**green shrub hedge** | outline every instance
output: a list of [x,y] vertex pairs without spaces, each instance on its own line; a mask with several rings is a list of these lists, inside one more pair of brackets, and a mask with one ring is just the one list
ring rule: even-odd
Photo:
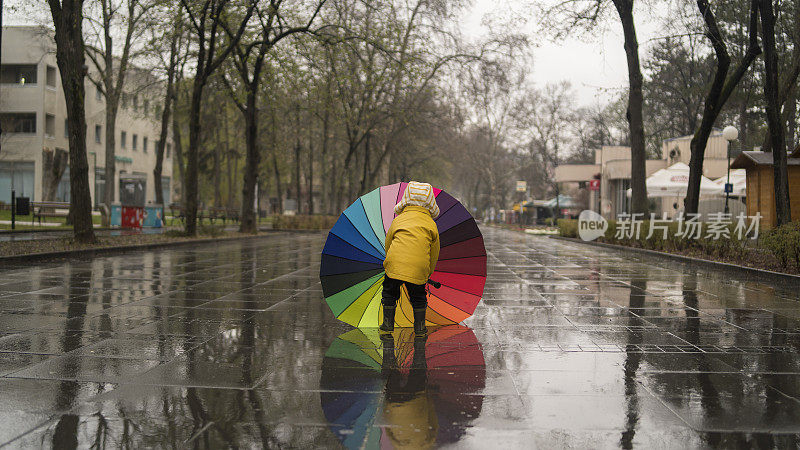
[[319,215],[296,215],[292,216],[284,215],[280,215],[274,217],[273,224],[273,229],[294,230],[327,230],[332,228],[338,218],[337,216]]
[[[607,229],[603,237],[597,239],[602,242],[660,251],[676,251],[697,250],[706,254],[718,257],[741,257],[746,251],[749,239],[738,239],[734,232],[735,228],[735,223],[727,226],[729,238],[722,236],[718,239],[706,237],[707,223],[702,224],[701,238],[697,239],[677,237],[678,222],[670,222],[666,224],[661,224],[654,231],[653,236],[647,239],[651,225],[651,221],[642,221],[639,238],[617,238],[617,221],[609,220]],[[572,238],[579,238],[578,220],[572,219],[559,219],[558,223],[559,235]],[[664,236],[663,225],[667,227],[666,237]],[[800,253],[800,247],[796,250]]]
[[796,268],[800,268],[800,222],[793,222],[769,230],[764,233],[761,238],[761,245],[778,259],[783,268],[787,268],[790,261],[794,262]]

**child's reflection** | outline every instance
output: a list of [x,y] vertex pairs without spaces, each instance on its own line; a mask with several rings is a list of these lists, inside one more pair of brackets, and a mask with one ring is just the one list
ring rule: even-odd
[[438,423],[433,401],[427,389],[427,366],[425,350],[427,335],[417,335],[414,340],[412,364],[404,384],[404,377],[397,362],[396,351],[392,334],[381,334],[383,346],[382,372],[386,381],[383,417],[387,424],[385,434],[395,448],[425,449],[434,447],[438,430]]

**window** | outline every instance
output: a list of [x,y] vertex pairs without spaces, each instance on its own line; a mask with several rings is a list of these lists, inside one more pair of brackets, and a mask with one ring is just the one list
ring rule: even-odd
[[45,135],[49,138],[55,138],[55,116],[51,114],[46,114],[45,119]]
[[143,137],[142,147],[144,153],[147,153],[148,149],[148,139],[147,137]]
[[127,93],[123,92],[122,95],[122,104],[123,108],[127,108],[128,106],[128,98]]
[[166,145],[166,158],[170,158],[171,156],[171,145],[172,144],[168,143]]
[[0,113],[0,121],[2,121],[2,127],[4,132],[13,133],[24,133],[33,134],[37,132],[36,123],[36,113]]
[[103,95],[102,91],[100,87],[96,87],[95,95],[96,101],[100,102],[101,100],[102,102]]
[[35,85],[37,82],[37,65],[5,65],[5,64],[0,67],[0,83],[6,84]]
[[133,110],[136,111],[138,110],[138,96],[139,95],[135,94],[133,96]]
[[138,138],[139,137],[135,134],[133,134],[132,139],[132,148],[135,152],[137,150]]
[[69,138],[69,132],[68,119],[65,119],[64,122],[64,136],[65,138]]
[[143,114],[146,115],[148,114],[149,110],[149,101],[148,99],[144,99],[143,102]]
[[121,148],[126,148],[127,146],[127,133],[124,131],[121,132],[120,140],[120,144]]
[[33,199],[34,195],[34,162],[22,161],[0,161],[0,198],[7,200],[11,197],[11,191],[15,189],[17,197],[28,197]]
[[46,84],[48,87],[55,88],[56,86],[56,71],[55,67],[47,65],[46,70]]
[[101,125],[95,125],[95,142],[97,143],[101,143],[101,138],[102,132]]
[[95,201],[94,203],[96,207],[104,202],[105,182],[105,168],[95,168]]
[[157,120],[161,118],[162,112],[162,106],[157,104],[154,108],[155,112],[155,119]]

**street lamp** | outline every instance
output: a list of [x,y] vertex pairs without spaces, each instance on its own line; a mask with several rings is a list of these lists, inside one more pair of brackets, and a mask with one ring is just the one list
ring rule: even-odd
[[728,141],[727,152],[727,181],[725,185],[725,204],[724,213],[727,214],[729,213],[729,197],[732,190],[732,186],[730,182],[730,168],[731,142],[736,140],[738,137],[738,130],[732,126],[728,126],[723,129],[722,134],[724,138]]

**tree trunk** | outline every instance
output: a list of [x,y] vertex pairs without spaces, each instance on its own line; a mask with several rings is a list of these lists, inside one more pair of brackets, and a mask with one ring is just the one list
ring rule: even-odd
[[198,71],[194,80],[190,107],[189,120],[189,147],[187,150],[187,164],[185,178],[185,216],[186,220],[185,229],[186,234],[190,236],[196,235],[197,228],[198,198],[198,180],[200,133],[200,116],[203,90],[205,81],[198,66]]
[[628,107],[631,153],[631,187],[632,191],[631,206],[631,213],[637,213],[646,214],[649,209],[645,184],[646,172],[646,153],[643,124],[643,96],[642,87],[643,81],[638,52],[638,44],[633,15],[633,0],[613,0],[622,24],[624,36],[629,79],[629,96]]
[[784,104],[784,123],[786,123],[787,130],[786,138],[788,147],[788,152],[792,152],[795,148],[797,144],[796,135],[797,100],[797,96],[794,91]]
[[42,201],[46,202],[54,200],[60,181],[67,166],[68,154],[64,149],[56,149],[52,151],[45,149],[42,153],[42,174],[43,172]]
[[[180,124],[177,113],[172,115],[172,130],[174,150],[174,160],[177,164],[178,168],[181,198],[181,202],[185,208],[185,198],[186,200],[185,189],[186,184],[185,175],[185,167],[182,143],[182,137],[180,129]],[[177,109],[178,99],[176,87],[175,96],[175,106]]]
[[701,123],[696,131],[690,144],[691,151],[689,180],[685,204],[685,214],[697,214],[699,202],[700,185],[703,173],[704,154],[709,137],[716,121],[729,97],[749,67],[761,51],[757,42],[757,5],[752,1],[749,25],[749,44],[746,52],[739,64],[728,77],[730,58],[722,34],[718,28],[715,16],[706,0],[697,0],[699,11],[705,22],[708,36],[714,49],[717,61],[717,67],[712,84],[704,102],[704,108]]
[[165,207],[164,202],[162,182],[163,164],[164,152],[166,144],[172,105],[175,98],[175,78],[176,66],[178,62],[178,33],[176,30],[171,37],[170,48],[170,60],[167,69],[167,83],[161,121],[160,133],[156,148],[156,164],[154,170],[154,180],[156,192],[156,203]]
[[64,0],[61,4],[56,0],[49,0],[55,30],[56,54],[66,103],[69,134],[70,181],[71,197],[70,213],[73,223],[73,230],[76,241],[83,243],[95,243],[91,212],[92,208],[89,183],[86,147],[85,92],[85,81],[86,71],[82,27],[83,17],[82,12],[83,0]]
[[784,137],[784,126],[781,119],[781,109],[778,96],[778,61],[775,43],[775,20],[773,10],[772,0],[758,0],[762,27],[762,40],[764,47],[765,73],[764,88],[766,103],[766,111],[770,140],[773,156],[774,185],[777,226],[791,222],[791,214],[788,190],[787,163],[787,156]]
[[[260,164],[260,153],[257,146],[257,135],[258,111],[256,103],[257,88],[248,90],[245,108],[245,126],[246,158],[244,170],[244,175],[242,195],[242,209],[240,231],[243,233],[257,233],[257,212],[254,207],[256,199],[256,194],[255,190],[258,182],[258,176]],[[277,176],[277,165],[275,168]]]
[[[219,126],[215,130],[215,143],[212,154],[214,167],[213,168],[214,190],[214,207],[218,208],[222,205],[221,182],[221,159],[222,143],[220,137],[222,133]],[[227,114],[223,112],[224,116],[222,119],[223,123],[227,122]],[[222,138],[227,140],[227,135]]]
[[299,214],[301,210],[300,206],[301,204],[301,181],[300,177],[301,153],[300,130],[300,124],[299,105],[297,105],[295,111],[295,134],[296,139],[294,151],[294,180],[295,197],[297,208],[297,213]]
[[328,144],[329,122],[329,111],[326,103],[322,124],[321,162],[321,168],[322,172],[321,177],[321,193],[320,197],[322,201],[328,203],[323,207],[323,211],[330,213],[332,200],[329,197],[331,189],[330,175],[333,173],[328,166]]
[[369,160],[371,148],[370,149],[371,139],[371,134],[372,133],[368,132],[365,140],[364,145],[365,153],[364,151],[363,171],[361,179],[359,195],[360,196],[366,193],[366,185],[369,172]]
[[308,162],[307,185],[307,192],[308,214],[310,215],[314,214],[313,186],[314,168],[314,149],[312,143],[313,141],[312,128],[310,123],[308,129],[309,130],[308,151]]

